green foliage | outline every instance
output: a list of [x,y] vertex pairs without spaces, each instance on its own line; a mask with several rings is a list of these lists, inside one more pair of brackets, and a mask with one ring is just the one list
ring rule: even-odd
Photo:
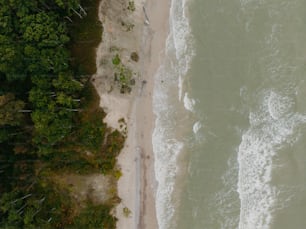
[[119,56],[117,53],[113,59],[112,58],[112,63],[115,65],[119,65],[121,61]]
[[69,0],[71,1],[63,0],[55,0],[55,2],[60,8],[68,10],[70,13],[71,9],[76,8],[79,3],[79,0]]
[[0,71],[5,74],[8,80],[25,79],[29,76],[28,73],[51,73],[54,71],[64,70],[67,68],[68,56],[63,53],[64,47],[69,42],[69,38],[67,34],[67,27],[65,23],[62,19],[64,15],[60,15],[56,9],[50,10],[53,4],[49,5],[50,1],[46,2],[40,1],[18,1],[10,0],[9,3],[0,2],[0,51],[1,60]]
[[127,9],[133,12],[134,12],[136,8],[135,9],[135,5],[134,1],[130,1],[129,0]]
[[100,100],[98,95],[95,89],[91,83],[88,83],[83,91],[83,100],[81,105],[82,111],[79,115],[79,120],[77,129],[75,133],[75,139],[72,141],[77,143],[77,146],[85,151],[89,151],[92,153],[96,154],[100,152],[106,134],[107,134],[108,130],[106,125],[103,121],[105,114],[99,106]]
[[[91,84],[88,84],[84,89],[84,99],[81,113],[79,113],[79,120],[75,130],[72,135],[65,139],[65,141],[61,143],[58,152],[54,152],[50,154],[45,154],[45,159],[51,169],[57,171],[62,170],[68,172],[76,171],[80,174],[87,174],[91,172],[96,172],[109,173],[114,167],[116,162],[116,158],[123,146],[125,138],[119,131],[110,132],[111,131],[102,120],[105,116],[104,112],[99,107],[99,98],[98,98],[95,90]],[[43,145],[47,148],[46,144]]]
[[[82,0],[81,3],[83,8],[86,9],[87,14],[85,17],[81,18],[75,14],[70,19],[74,22],[68,24],[69,28],[70,28],[69,33],[71,40],[69,45],[73,58],[71,62],[72,67],[78,70],[78,74],[85,75],[93,75],[96,71],[96,62],[95,58],[96,54],[96,48],[101,40],[101,36],[103,28],[101,23],[98,17],[97,10],[99,7],[100,0]],[[64,0],[61,1],[65,2]]]
[[[18,130],[25,133],[30,133],[26,142],[21,142],[24,146],[11,147],[11,149],[19,148],[16,152],[23,148],[30,148],[39,155],[45,155],[54,152],[59,146],[72,132],[73,128],[77,123],[76,113],[80,111],[80,95],[83,85],[77,81],[74,72],[69,65],[70,58],[67,45],[70,40],[68,34],[66,17],[76,13],[82,8],[77,0],[26,1],[10,0],[6,2],[2,0],[0,4],[0,77],[1,87],[0,93],[2,101],[11,95],[10,91],[14,88],[18,88],[17,93],[20,93],[20,88],[27,88],[22,93],[0,105],[0,127],[7,131],[7,126],[18,126],[25,124],[21,127],[28,130]],[[1,131],[1,143],[9,145],[15,143],[6,143],[9,139],[16,141],[19,134],[11,133],[5,137],[6,131]],[[15,85],[9,89],[8,85]]]
[[50,147],[54,146],[64,139],[67,136],[71,133],[72,123],[72,118],[70,112],[64,111],[56,113],[52,113],[48,111],[34,111],[31,115],[32,119],[34,123],[35,130],[34,134],[33,141],[38,147],[38,154],[40,155],[44,154],[51,153],[49,149]]
[[119,154],[124,145],[125,138],[124,137],[119,131],[115,130],[107,136],[106,144],[103,147],[101,154],[99,158],[99,163],[103,173],[107,173],[112,170],[115,166],[116,162],[116,158]]
[[24,41],[28,43],[33,42],[37,42],[39,47],[55,47],[60,44],[65,44],[69,41],[69,37],[67,35],[67,29],[64,23],[60,22],[57,18],[59,15],[54,12],[49,12],[48,14],[44,12],[39,12],[39,13],[26,16],[20,19],[20,27]]
[[101,117],[103,117],[103,115],[99,115],[99,113],[92,115],[91,119],[86,122],[82,122],[82,124],[79,131],[78,137],[80,141],[77,143],[80,144],[87,149],[92,152],[98,152],[101,148],[104,138],[106,130],[106,124],[102,121]]
[[120,59],[118,54],[116,54],[112,61],[115,67],[115,72],[114,74],[115,82],[116,80],[119,84],[120,89],[121,93],[125,93],[128,92],[128,94],[131,90],[132,83],[130,82],[134,82],[132,80],[133,73],[132,70],[123,64]]
[[[66,189],[55,184],[49,180],[42,177],[35,185],[34,185],[26,191],[12,191],[3,193],[0,198],[0,227],[3,228],[60,228],[90,228],[94,229],[99,228],[115,228],[116,218],[111,216],[110,212],[113,206],[107,205],[94,205],[88,201],[85,208],[76,207],[74,201],[70,196]],[[48,176],[46,173],[41,176]]]
[[123,213],[125,217],[129,217],[131,214],[131,210],[126,207],[123,208]]
[[116,180],[119,180],[122,176],[122,171],[120,169],[116,169],[112,172],[114,173],[112,173]]
[[[48,107],[52,100],[52,98],[46,91],[39,87],[33,87],[30,92],[29,97],[29,101],[32,102],[35,107],[35,108],[42,109]],[[36,112],[40,112],[39,110]]]
[[52,83],[55,89],[59,91],[63,91],[68,94],[71,94],[80,92],[83,86],[81,83],[74,79],[70,73],[60,73],[58,77],[52,81]]
[[[49,91],[52,90],[51,78],[46,75],[32,75],[31,80],[33,84],[37,86],[38,87],[33,90],[38,90],[36,89],[43,91],[41,92],[45,91]],[[30,96],[30,101],[31,99],[31,95]],[[31,93],[31,91],[29,92]]]
[[0,199],[0,227],[3,228],[50,228],[62,228],[72,223],[73,214],[72,216],[73,210],[72,200],[66,190],[58,188],[47,180],[41,180],[39,183],[32,187],[32,189],[27,192],[19,191],[13,191],[4,193]]
[[15,42],[13,42],[12,38],[8,38],[1,35],[0,36],[0,72],[4,72],[7,79],[7,80],[12,81],[18,79],[24,79],[26,76],[22,70],[24,69],[24,65],[23,63],[24,61],[21,52],[21,48],[20,44],[15,44]]
[[[85,0],[88,17],[80,4],[79,0],[42,0],[38,1],[0,0],[0,171],[1,175],[0,192],[0,228],[70,228],[72,224],[76,228],[94,228],[98,225],[107,228],[115,228],[115,219],[109,215],[110,206],[89,206],[80,212],[78,207],[65,188],[56,186],[49,178],[54,173],[65,171],[76,173],[106,172],[114,167],[115,159],[123,145],[123,137],[119,133],[112,133],[102,121],[105,114],[98,108],[99,102],[96,95],[87,96],[88,88],[93,88],[89,83],[84,89],[86,78],[79,75],[79,59],[84,58],[93,62],[89,72],[87,68],[85,73],[93,72],[95,64],[94,55],[95,47],[101,38],[101,26],[94,11],[98,8],[91,5],[99,5],[99,0]],[[94,43],[82,42],[94,37]]]
[[89,174],[93,172],[99,172],[96,165],[94,161],[88,160],[88,156],[87,158],[86,155],[76,151],[70,150],[71,151],[67,150],[66,151],[54,152],[51,154],[47,154],[45,158],[44,159],[45,163],[48,167],[50,169],[53,171],[60,172],[68,172],[80,174]]
[[89,203],[87,207],[81,211],[81,212],[75,219],[71,228],[85,228],[92,229],[103,228],[112,229],[110,228],[115,228],[117,219],[113,216],[110,213],[112,207],[107,205],[100,205],[94,206],[93,204]]
[[0,127],[0,143],[3,143],[9,140],[10,138],[10,132],[8,128],[5,128],[4,125],[1,129]]
[[23,116],[22,112],[21,112],[25,105],[23,101],[19,100],[15,100],[15,96],[11,93],[10,93],[0,96],[0,127],[3,125],[11,125],[13,126],[20,125],[22,121],[23,117]]

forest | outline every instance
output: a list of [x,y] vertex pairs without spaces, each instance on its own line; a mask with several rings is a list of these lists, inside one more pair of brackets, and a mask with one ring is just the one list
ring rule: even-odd
[[[90,82],[90,75],[94,73],[94,49],[88,50],[88,45],[93,47],[99,43],[102,31],[102,26],[98,21],[96,13],[98,0],[0,0],[0,147],[0,228],[115,228],[116,219],[110,213],[113,203],[97,205],[88,199],[85,206],[80,207],[69,193],[69,189],[58,185],[53,179],[54,175],[67,173],[80,174],[100,173],[105,174],[113,172],[117,156],[122,148],[125,138],[120,132],[109,129],[102,120],[105,115],[103,111],[99,106],[99,98],[93,86]],[[86,33],[95,33],[96,40],[92,44],[77,42],[86,39]],[[86,52],[86,60],[81,60]],[[93,14],[89,15],[90,10]]]

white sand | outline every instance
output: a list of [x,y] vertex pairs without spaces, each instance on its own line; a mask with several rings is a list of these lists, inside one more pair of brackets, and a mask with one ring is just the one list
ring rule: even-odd
[[[136,11],[132,12],[125,10],[126,1],[122,0],[114,1],[102,0],[100,6],[99,15],[104,27],[103,41],[97,50],[97,73],[93,78],[96,87],[101,99],[101,105],[107,113],[105,120],[110,127],[120,129],[118,120],[124,118],[127,124],[128,132],[125,146],[118,158],[118,164],[122,171],[123,175],[118,182],[118,194],[122,201],[116,208],[117,226],[118,229],[149,228],[158,229],[155,211],[155,200],[156,182],[154,172],[154,155],[152,149],[152,133],[155,119],[152,110],[152,98],[154,83],[154,75],[160,63],[168,30],[168,16],[170,4],[170,0],[149,0],[145,2],[142,0],[135,0]],[[110,51],[110,47],[115,47],[116,53],[119,53],[122,61],[125,65],[133,69],[136,84],[133,88],[131,94],[121,94],[114,83],[113,76],[113,67],[111,61],[115,51]],[[122,25],[122,21],[134,24],[135,25],[132,31],[126,31]],[[134,51],[138,52],[140,58],[138,62],[135,62],[130,59],[130,53]],[[131,211],[130,217],[126,217],[122,212],[125,207]],[[149,25],[145,24],[146,17],[143,8],[144,6],[149,20]]]

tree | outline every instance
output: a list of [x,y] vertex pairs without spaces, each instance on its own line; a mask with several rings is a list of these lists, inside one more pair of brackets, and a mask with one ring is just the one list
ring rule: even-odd
[[9,37],[4,35],[0,35],[0,72],[3,72],[6,76],[7,80],[25,79],[25,74],[20,70],[24,68],[24,62],[20,51],[22,47],[18,44],[14,43],[12,37]]
[[24,17],[34,11],[38,11],[38,1],[20,0],[9,0],[7,5],[9,5],[10,9],[15,13],[18,18],[20,18]]
[[60,142],[71,133],[72,125],[73,127],[72,113],[64,109],[57,112],[51,112],[47,110],[35,110],[31,115],[32,119],[34,123],[35,130],[33,140],[36,146],[38,146],[40,155],[48,154],[52,152],[52,147],[53,147]]
[[71,74],[69,73],[61,72],[63,73],[59,73],[58,78],[53,80],[52,83],[55,88],[59,91],[63,91],[66,93],[71,95],[72,94],[80,92],[83,86],[81,83],[74,79],[73,78]]
[[26,196],[20,197],[18,192],[13,191],[11,192],[5,193],[1,196],[0,201],[0,212],[1,226],[4,226],[4,228],[15,227],[19,227],[19,229],[22,225],[22,217],[18,210],[19,209],[21,208],[23,204],[23,200],[24,200],[28,197]]
[[15,100],[15,96],[11,93],[10,93],[0,96],[0,126],[3,125],[8,125],[15,126],[20,125],[23,119],[22,109],[24,108],[25,104],[23,101],[19,100]]
[[56,101],[59,105],[66,107],[70,109],[70,108],[74,108],[76,104],[76,103],[71,96],[67,96],[65,93],[61,92],[59,92],[57,96]]
[[42,89],[38,87],[33,87],[30,92],[29,95],[29,101],[32,102],[34,107],[40,109],[47,109],[48,105],[50,105],[52,101],[52,99],[48,91]]
[[[33,75],[31,78],[32,83],[36,85],[39,89],[46,91],[50,91],[52,90],[52,86],[51,82],[52,80],[50,79],[52,79],[49,75],[45,75],[42,74],[38,75]],[[51,92],[50,92],[50,94],[54,94]]]

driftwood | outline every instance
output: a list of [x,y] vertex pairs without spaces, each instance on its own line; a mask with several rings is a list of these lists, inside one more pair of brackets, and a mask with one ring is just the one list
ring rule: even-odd
[[149,25],[149,19],[147,15],[145,7],[143,5],[143,10],[145,17],[145,24],[148,25]]

